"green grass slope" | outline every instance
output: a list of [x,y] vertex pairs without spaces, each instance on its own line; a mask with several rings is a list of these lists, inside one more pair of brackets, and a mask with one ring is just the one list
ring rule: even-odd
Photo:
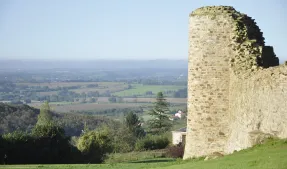
[[12,165],[0,166],[0,168],[10,169],[14,168],[23,169],[31,168],[64,169],[79,169],[83,168],[98,169],[98,168],[103,169],[144,169],[148,168],[159,169],[287,169],[287,140],[269,140],[264,144],[255,146],[255,147],[245,150],[220,158],[213,160],[204,161],[203,158],[181,161],[183,160],[175,160],[164,158],[157,158],[148,160],[148,159],[136,161],[132,161],[123,163],[109,164],[102,164],[98,165],[94,164],[80,165]]
[[199,161],[191,161],[183,164],[166,167],[168,169],[287,169],[287,141],[281,140],[269,140],[264,144],[255,146],[255,147],[245,150],[220,158],[214,160],[204,161],[203,160]]

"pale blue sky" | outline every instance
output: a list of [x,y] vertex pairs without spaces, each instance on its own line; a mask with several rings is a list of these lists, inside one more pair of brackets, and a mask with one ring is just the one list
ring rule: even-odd
[[263,32],[266,40],[266,44],[274,46],[275,52],[281,60],[287,60],[287,48],[286,44],[287,36],[287,0],[0,0],[0,59],[13,59],[17,58],[24,59],[92,59],[163,59],[187,59],[188,53],[188,16],[190,12],[199,7],[207,5],[230,5],[235,7],[239,11],[245,13],[254,18]]

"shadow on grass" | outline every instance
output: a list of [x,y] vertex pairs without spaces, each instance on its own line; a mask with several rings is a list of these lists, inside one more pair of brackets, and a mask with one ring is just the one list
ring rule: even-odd
[[173,159],[148,159],[146,160],[134,161],[128,162],[131,163],[156,163],[163,162],[167,162],[176,161]]

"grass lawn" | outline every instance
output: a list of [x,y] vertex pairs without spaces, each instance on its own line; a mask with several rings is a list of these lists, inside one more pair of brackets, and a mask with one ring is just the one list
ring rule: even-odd
[[1,169],[33,169],[37,168],[46,169],[92,169],[143,169],[159,167],[164,167],[169,166],[174,163],[175,160],[170,159],[166,159],[162,158],[163,159],[156,159],[141,161],[127,163],[99,164],[80,164],[72,165],[74,164],[54,165],[14,165],[8,166],[10,165],[4,166],[0,166]]
[[105,163],[110,164],[128,162],[136,162],[148,160],[163,160],[160,162],[167,161],[173,161],[173,159],[163,158],[161,157],[164,157],[165,151],[163,150],[153,150],[149,151],[136,152],[120,153],[116,153],[110,154],[106,160],[105,159]]
[[132,85],[132,89],[130,89],[118,92],[113,93],[113,95],[118,96],[125,97],[125,96],[142,95],[146,95],[144,94],[148,91],[152,91],[154,95],[155,94],[156,94],[161,91],[163,91],[162,92],[170,90],[173,91],[177,91],[175,90],[186,88],[186,86],[182,86],[168,85],[147,85],[135,84],[137,85]]
[[245,150],[220,158],[213,160],[204,161],[203,158],[187,160],[176,160],[165,158],[143,159],[145,160],[132,161],[120,163],[102,164],[68,165],[12,165],[0,166],[0,168],[11,169],[43,168],[52,169],[79,169],[83,168],[98,169],[142,169],[146,168],[163,169],[287,169],[287,141],[281,140],[269,140],[268,142],[262,145],[258,145],[252,148]]

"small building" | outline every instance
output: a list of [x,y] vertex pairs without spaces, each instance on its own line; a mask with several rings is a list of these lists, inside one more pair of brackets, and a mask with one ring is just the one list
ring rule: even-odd
[[186,126],[185,128],[181,128],[177,130],[173,131],[172,132],[172,141],[173,145],[177,145],[177,144],[181,143],[185,144],[186,134]]
[[174,116],[180,119],[182,118],[184,113],[180,110],[176,113],[175,114]]

